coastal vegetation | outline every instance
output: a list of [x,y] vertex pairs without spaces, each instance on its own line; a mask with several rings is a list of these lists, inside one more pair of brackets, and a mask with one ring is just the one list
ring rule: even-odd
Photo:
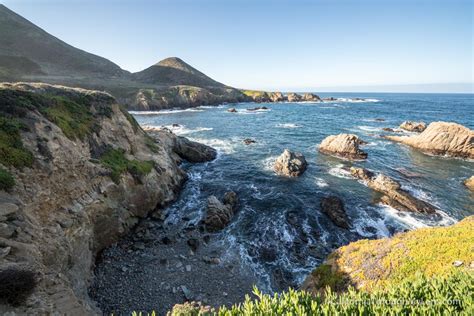
[[116,149],[110,148],[105,151],[105,153],[100,157],[100,161],[103,165],[111,170],[110,176],[115,183],[119,183],[121,175],[126,172],[129,172],[136,180],[140,181],[141,178],[151,172],[154,167],[154,161],[145,161],[131,160],[127,159],[125,155],[125,151],[121,149]]

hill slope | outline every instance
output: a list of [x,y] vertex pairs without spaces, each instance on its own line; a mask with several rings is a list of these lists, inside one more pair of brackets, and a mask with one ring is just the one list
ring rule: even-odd
[[224,87],[224,85],[210,78],[201,72],[189,65],[179,58],[175,57],[171,57],[161,61],[142,71],[133,74],[133,79],[139,82],[161,85],[186,85],[200,87]]
[[96,77],[120,77],[128,74],[123,70],[117,65],[104,58],[83,51],[67,44],[46,32],[40,28],[7,8],[3,5],[0,5],[0,79],[22,78],[35,75],[52,76],[79,77],[89,76]]
[[52,83],[97,90],[104,90],[112,94],[122,103],[126,104],[129,109],[140,110],[156,110],[175,107],[191,107],[206,104],[210,105],[225,102],[237,102],[246,100],[246,96],[238,90],[227,86],[212,79],[178,58],[174,57],[165,59],[142,71],[132,74],[107,59],[91,54],[67,44],[0,4],[0,81],[19,81]]

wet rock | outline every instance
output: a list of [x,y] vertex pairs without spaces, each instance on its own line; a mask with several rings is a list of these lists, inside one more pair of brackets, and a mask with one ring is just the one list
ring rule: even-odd
[[446,122],[433,122],[420,134],[409,136],[383,136],[384,138],[405,144],[418,149],[427,154],[466,158],[474,159],[474,131],[459,124]]
[[328,98],[323,98],[323,101],[336,101],[339,99],[332,97],[326,97]]
[[394,132],[396,131],[392,128],[388,128],[386,127],[381,129],[384,131],[389,132]]
[[268,108],[264,106],[260,107],[250,108],[246,110],[248,111],[253,111],[264,110],[268,110]]
[[176,137],[176,142],[174,147],[174,151],[182,158],[190,162],[203,162],[210,161],[215,159],[217,155],[217,151],[213,148],[209,146],[196,142],[190,140],[184,137]]
[[224,197],[223,202],[219,201],[216,196],[209,196],[207,203],[207,211],[206,216],[204,220],[204,223],[208,231],[217,231],[222,229],[228,225],[232,218],[237,207],[238,199],[236,193],[231,191],[226,193]]
[[387,176],[382,174],[375,174],[367,169],[351,167],[351,174],[355,177],[364,181],[368,187],[383,194],[379,201],[401,211],[406,211],[431,214],[436,213],[436,209],[430,204],[414,197],[408,192],[402,189],[400,184],[398,182]]
[[471,177],[467,179],[463,182],[466,187],[472,191],[474,191],[474,176],[471,176]]
[[230,108],[226,111],[232,113],[237,113],[237,110],[234,108]]
[[256,143],[256,141],[252,139],[248,138],[244,139],[243,141],[245,145],[249,145],[253,143]]
[[344,206],[342,200],[335,196],[329,196],[322,199],[320,204],[322,212],[326,214],[331,220],[334,224],[342,228],[348,229],[350,227],[349,220],[345,211]]
[[299,176],[304,173],[307,167],[307,163],[304,156],[300,153],[294,153],[287,149],[285,149],[283,153],[278,157],[274,165],[274,169],[276,173],[282,175],[290,177],[295,177]]
[[358,146],[367,144],[357,136],[352,134],[340,134],[338,135],[332,135],[325,138],[321,143],[319,147],[319,151],[326,154],[332,155],[343,158],[352,159],[367,159],[367,153],[361,150]]
[[173,122],[172,127],[180,127],[180,124],[174,123]]
[[376,118],[375,121],[380,122],[386,121],[384,120],[386,119],[381,118]]
[[399,127],[404,130],[412,132],[423,132],[426,128],[426,123],[422,122],[404,121]]
[[187,240],[187,242],[188,246],[192,249],[191,250],[195,252],[198,249],[199,245],[199,241],[195,238],[191,238]]

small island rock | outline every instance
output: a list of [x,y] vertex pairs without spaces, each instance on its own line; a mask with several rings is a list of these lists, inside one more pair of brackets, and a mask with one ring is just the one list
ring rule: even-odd
[[365,144],[367,144],[357,136],[352,134],[341,134],[337,135],[332,135],[325,138],[321,143],[319,147],[319,151],[326,154],[333,155],[343,158],[354,159],[363,159],[367,158],[368,154],[360,149],[359,146]]
[[294,153],[287,149],[285,149],[283,153],[278,157],[274,165],[274,169],[276,173],[282,175],[292,177],[300,176],[305,171],[307,167],[307,163],[304,156],[300,153]]
[[422,122],[404,121],[399,127],[404,130],[412,132],[423,132],[426,128],[426,123]]

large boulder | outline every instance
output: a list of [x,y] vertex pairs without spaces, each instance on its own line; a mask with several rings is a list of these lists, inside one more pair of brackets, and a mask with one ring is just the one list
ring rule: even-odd
[[342,200],[335,196],[329,196],[323,198],[320,203],[321,208],[322,212],[326,214],[331,220],[334,224],[340,227],[347,229],[350,227],[348,218],[346,214]]
[[383,136],[384,138],[402,143],[418,149],[427,154],[439,155],[474,159],[474,131],[457,123],[441,122],[433,122],[420,134],[409,136]]
[[290,102],[297,102],[302,101],[302,99],[301,95],[294,93],[289,93],[287,97],[287,100]]
[[175,145],[174,150],[180,157],[190,162],[203,162],[210,161],[216,158],[218,152],[213,148],[209,146],[196,142],[190,140],[184,137],[177,137]]
[[399,127],[404,130],[412,132],[423,132],[426,128],[426,123],[422,122],[404,121]]
[[332,135],[325,138],[321,143],[319,147],[319,151],[326,154],[333,155],[343,158],[354,159],[366,159],[368,154],[360,149],[359,146],[365,144],[367,144],[357,136],[352,134],[340,134],[338,135]]
[[317,95],[310,93],[306,93],[302,96],[302,100],[305,101],[315,101],[320,102],[322,101],[320,97]]
[[353,176],[364,181],[368,187],[382,194],[380,202],[401,211],[405,211],[430,214],[436,213],[436,209],[430,204],[414,197],[408,192],[402,189],[400,184],[392,178],[382,174],[376,174],[366,169],[361,168],[351,167],[350,171]]
[[283,153],[278,157],[274,165],[275,172],[281,175],[292,177],[300,176],[306,170],[307,164],[304,156],[300,153],[294,153],[287,149],[285,149]]
[[225,193],[223,200],[221,201],[213,195],[208,198],[207,203],[207,211],[206,216],[204,220],[204,224],[208,231],[216,231],[221,230],[227,226],[231,220],[237,207],[238,202],[238,198],[236,193],[232,191]]
[[472,176],[464,181],[464,185],[472,191],[474,191],[474,176]]

